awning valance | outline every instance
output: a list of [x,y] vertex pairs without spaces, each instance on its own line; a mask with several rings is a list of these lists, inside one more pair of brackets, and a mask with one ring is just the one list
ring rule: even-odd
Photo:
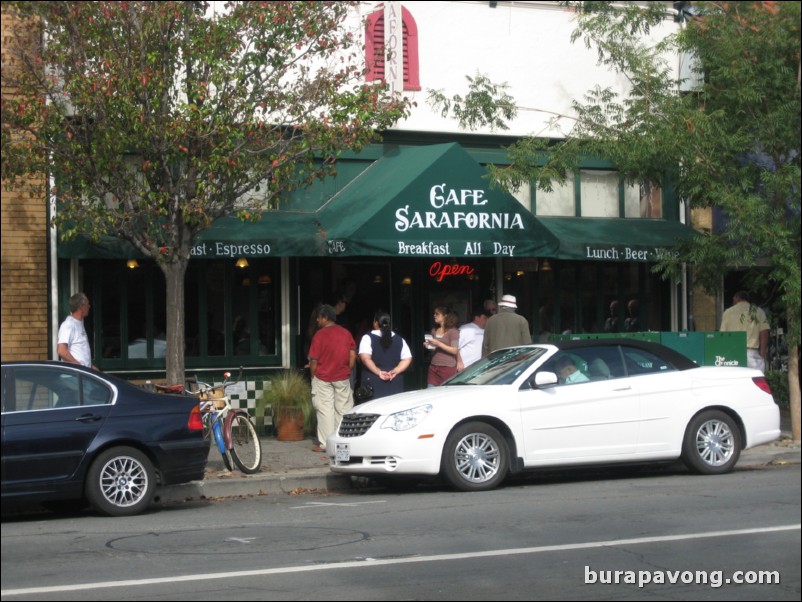
[[[193,242],[191,253],[194,258],[263,257],[319,256],[324,255],[324,242],[314,213],[282,211],[268,211],[257,222],[244,222],[236,217],[225,217],[217,220],[206,230],[198,235]],[[59,243],[58,256],[64,258],[85,258],[120,259],[141,258],[142,254],[126,241],[112,237],[106,237],[95,243],[81,236],[74,240]]]
[[563,259],[636,262],[655,262],[672,252],[672,248],[692,235],[694,231],[684,224],[665,220],[637,218],[629,219],[561,217],[538,217],[540,222],[559,242],[557,251],[552,257]]
[[258,222],[244,222],[235,217],[227,217],[219,219],[208,229],[197,236],[192,249],[192,257],[205,258],[244,257],[286,257],[319,256],[324,255],[324,240],[314,213],[294,212],[277,210],[264,213]]

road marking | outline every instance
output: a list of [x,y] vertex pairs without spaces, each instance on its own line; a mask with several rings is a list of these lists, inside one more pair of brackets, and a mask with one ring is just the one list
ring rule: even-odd
[[386,500],[380,500],[378,501],[372,501],[360,502],[346,503],[324,502],[309,502],[300,506],[291,507],[291,509],[304,509],[316,507],[326,507],[330,506],[349,507],[353,507],[370,504],[374,504],[387,503]]
[[0,591],[1,597],[113,588],[143,586],[156,584],[186,582],[319,571],[430,562],[483,558],[610,547],[746,535],[800,530],[802,523],[771,527],[734,530],[614,540],[545,546],[435,555],[385,559],[369,559],[290,567],[186,575],[157,578],[89,583],[55,586],[9,589]]
[[256,539],[255,537],[242,538],[238,538],[230,537],[232,538],[227,538],[226,541],[236,542],[241,543],[250,543]]

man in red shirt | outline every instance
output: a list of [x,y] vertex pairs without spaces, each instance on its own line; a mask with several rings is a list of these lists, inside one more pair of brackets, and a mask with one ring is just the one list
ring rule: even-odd
[[350,332],[336,323],[336,314],[332,305],[322,305],[316,309],[316,322],[319,327],[311,342],[308,359],[312,382],[312,400],[317,416],[318,445],[313,448],[314,451],[325,451],[326,440],[336,429],[345,413],[353,407],[353,398],[350,377],[356,361],[356,344]]

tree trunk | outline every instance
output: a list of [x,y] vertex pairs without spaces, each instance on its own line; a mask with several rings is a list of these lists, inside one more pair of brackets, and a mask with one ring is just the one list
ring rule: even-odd
[[185,275],[189,259],[176,257],[160,264],[165,277],[166,297],[166,381],[169,384],[183,384],[185,380]]
[[790,412],[792,432],[792,438],[795,442],[800,440],[800,375],[799,352],[799,346],[795,345],[789,348],[788,359],[788,373],[789,395]]

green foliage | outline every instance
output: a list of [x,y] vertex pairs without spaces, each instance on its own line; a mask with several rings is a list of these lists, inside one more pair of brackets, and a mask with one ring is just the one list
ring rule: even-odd
[[[12,38],[20,68],[3,70],[3,86],[19,93],[3,103],[3,178],[13,185],[29,174],[52,169],[58,182],[59,220],[72,226],[66,233],[113,234],[127,239],[146,255],[164,261],[161,246],[178,251],[169,257],[186,257],[192,236],[221,216],[241,212],[258,216],[277,195],[332,173],[332,162],[342,150],[358,150],[374,138],[374,130],[386,127],[405,114],[405,102],[389,97],[381,86],[363,84],[361,59],[345,20],[350,2],[230,2],[223,6],[202,2],[13,2],[7,8],[24,19]],[[46,22],[46,45],[26,37],[31,22]]]
[[[706,232],[682,245],[676,258],[667,257],[656,269],[665,276],[677,275],[682,265],[691,264],[694,280],[710,291],[721,289],[723,269],[746,269],[755,288],[773,288],[787,322],[789,345],[799,345],[802,300],[800,276],[800,72],[800,2],[688,2],[694,12],[676,33],[653,42],[645,35],[675,15],[667,14],[665,3],[607,2],[563,2],[576,11],[578,28],[572,36],[597,53],[599,64],[625,76],[631,86],[623,92],[609,88],[591,89],[582,100],[574,102],[575,122],[569,136],[560,141],[526,138],[510,147],[510,167],[491,169],[491,177],[502,186],[513,189],[532,181],[545,191],[578,167],[581,159],[590,156],[612,160],[628,183],[663,186],[667,178],[692,208],[718,208],[728,217],[724,233]],[[473,107],[471,116],[456,113],[465,127],[501,118],[493,112],[494,98],[472,89],[474,104],[462,103],[462,108]],[[690,63],[700,83],[677,81],[672,62],[678,55]],[[504,104],[511,102],[505,91]]]
[[[612,158],[628,178],[659,182],[660,164],[681,166],[676,182],[679,193],[694,207],[715,207],[727,215],[727,228],[721,233],[706,232],[682,245],[678,259],[657,266],[666,275],[675,274],[681,263],[691,263],[695,280],[710,291],[720,289],[722,266],[746,269],[755,288],[774,286],[788,322],[791,345],[799,343],[800,305],[800,104],[800,3],[770,2],[696,2],[693,15],[676,36],[670,36],[657,45],[650,61],[644,60],[639,35],[653,20],[653,14],[631,5],[622,10],[610,10],[608,2],[600,12],[588,11],[579,18],[579,33],[587,43],[598,48],[601,61],[616,68],[633,82],[633,87],[624,98],[592,96],[587,104],[577,105],[580,117],[575,140],[566,141],[566,145]],[[659,53],[674,51],[696,59],[691,63],[701,83],[690,93],[680,93]]]
[[493,130],[499,129],[504,130],[508,129],[507,122],[515,118],[517,110],[513,97],[506,92],[508,84],[494,84],[485,74],[477,73],[475,77],[465,76],[468,81],[469,91],[465,96],[457,95],[449,98],[440,90],[430,90],[428,94],[428,102],[445,117],[453,112],[460,124],[471,129],[488,126]]
[[788,375],[786,372],[775,371],[766,373],[766,378],[771,388],[775,402],[783,409],[789,409],[789,402],[790,398],[789,393],[789,388]]
[[296,409],[302,411],[304,415],[304,431],[309,432],[315,419],[315,413],[311,398],[311,386],[303,372],[296,370],[283,370],[269,377],[267,385],[261,397],[257,402],[256,411],[257,416],[264,416],[267,406],[271,406],[274,419],[284,409]]
[[[384,85],[364,83],[364,59],[347,18],[354,2],[109,2],[4,2],[4,47],[2,123],[2,177],[6,186],[24,188],[45,201],[49,192],[58,198],[56,221],[63,239],[82,234],[93,239],[110,234],[124,239],[163,268],[167,282],[168,378],[183,381],[182,285],[193,237],[221,216],[237,215],[246,220],[256,219],[285,193],[333,173],[333,162],[343,150],[357,151],[408,112],[408,101],[390,96]],[[56,185],[47,190],[42,174],[52,174]],[[46,35],[37,35],[43,23]]]

